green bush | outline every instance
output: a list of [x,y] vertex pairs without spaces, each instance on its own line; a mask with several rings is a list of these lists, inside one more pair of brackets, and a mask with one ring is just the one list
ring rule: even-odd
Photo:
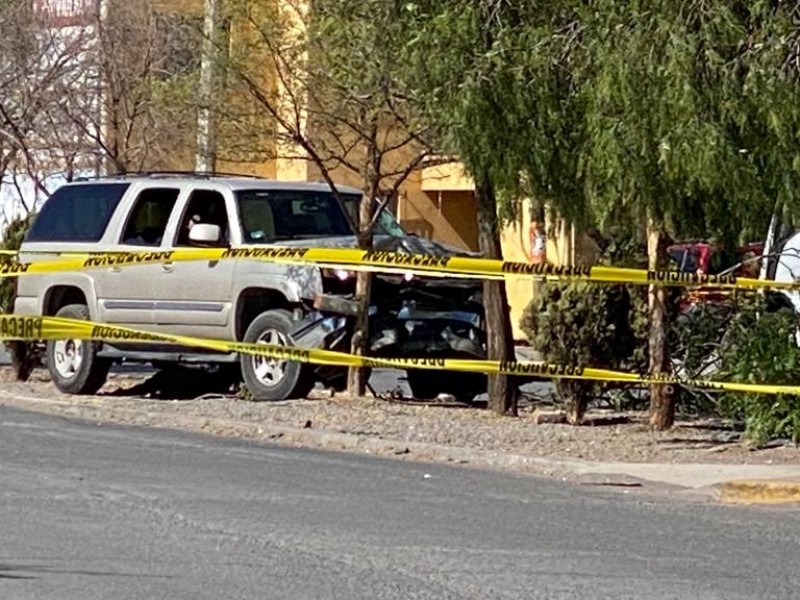
[[[16,219],[10,222],[5,230],[3,239],[0,243],[0,249],[7,251],[15,251],[19,250],[25,234],[30,226],[33,217],[29,215],[25,217]],[[12,311],[16,290],[16,278],[2,278],[0,281],[0,309],[4,313],[9,313]],[[2,260],[14,260],[6,257]]]
[[[615,369],[621,368],[633,357],[637,344],[636,336],[631,324],[631,295],[625,286],[601,285],[578,282],[566,284],[550,284],[543,287],[541,292],[526,309],[521,324],[532,346],[542,352],[547,362]],[[568,420],[574,424],[580,424],[590,398],[601,389],[597,382],[560,379],[556,381],[557,394],[566,405]]]
[[[34,342],[25,342],[14,341],[3,343],[11,354],[12,362],[17,378],[24,381],[28,379],[33,369],[40,365],[43,355],[41,345]],[[0,244],[0,249],[18,251],[24,237],[34,218],[34,214],[30,214],[25,217],[16,219],[9,223],[5,231],[3,240]],[[1,278],[0,283],[0,309],[4,314],[12,313],[17,287],[17,278]],[[14,260],[6,257],[2,260]]]
[[[721,375],[725,380],[747,383],[766,383],[780,385],[798,385],[800,381],[800,349],[797,344],[798,319],[792,310],[765,312],[762,308],[740,312],[731,321],[721,353],[722,370]],[[780,438],[787,438],[800,443],[800,396],[758,394],[731,392],[721,395],[719,402],[720,413],[729,418],[745,421],[745,438],[757,443]]]

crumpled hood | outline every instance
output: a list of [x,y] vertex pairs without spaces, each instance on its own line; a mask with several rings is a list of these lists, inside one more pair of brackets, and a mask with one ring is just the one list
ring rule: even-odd
[[376,237],[374,241],[374,245],[377,250],[426,255],[438,257],[457,256],[470,256],[474,257],[479,256],[479,254],[451,246],[449,246],[423,238],[412,236],[401,238],[386,236],[381,236],[380,238]]
[[[478,253],[471,252],[445,245],[415,236],[399,237],[384,235],[376,235],[373,241],[373,246],[376,251],[392,252],[440,257],[460,256],[471,257],[480,257]],[[283,241],[275,244],[284,247],[311,248],[357,248],[357,241],[355,236],[337,237]],[[470,278],[464,278],[428,276],[421,279],[419,283],[425,287],[446,288],[480,288],[482,284],[481,280]],[[405,288],[411,287],[399,274],[379,273],[378,278],[388,281],[395,281]],[[314,270],[312,266],[304,266],[298,268]]]
[[[381,235],[374,238],[373,245],[375,250],[390,252],[425,255],[439,257],[455,256],[474,257],[480,257],[479,253],[473,252],[414,236],[400,237]],[[357,248],[357,241],[355,236],[336,237],[282,241],[275,245],[287,247],[343,248]]]

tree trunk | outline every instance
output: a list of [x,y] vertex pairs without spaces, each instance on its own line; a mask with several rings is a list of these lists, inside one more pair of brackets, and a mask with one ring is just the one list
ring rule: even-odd
[[[487,331],[488,359],[493,360],[506,361],[515,360],[515,353],[505,281],[484,281],[483,288],[485,318]],[[502,254],[497,223],[497,203],[493,187],[486,177],[476,187],[477,218],[479,225],[478,236],[480,253],[486,258],[502,260]],[[493,375],[488,377],[489,408],[499,414],[517,415],[517,387],[512,377],[501,375]],[[451,373],[446,376],[458,376]]]
[[200,172],[214,172],[216,168],[216,126],[215,117],[211,105],[216,91],[217,73],[220,62],[218,56],[220,8],[220,0],[204,0],[204,12],[203,39],[201,55],[199,90],[200,104],[198,109],[195,162],[195,169]]
[[[369,336],[369,318],[368,313],[371,297],[372,273],[358,271],[356,285],[356,300],[358,304],[359,313],[356,320],[351,346],[351,353],[360,356],[367,355]],[[359,224],[358,245],[360,249],[367,250],[372,249],[373,239],[371,224],[374,204],[374,194],[365,192],[361,199],[359,207]],[[354,367],[349,369],[348,376],[348,392],[351,397],[365,396],[369,369]]]
[[588,406],[591,387],[584,382],[564,379],[556,381],[556,386],[559,396],[564,403],[567,422],[571,425],[581,425]]
[[[368,272],[357,272],[356,299],[359,309],[359,313],[356,319],[351,346],[351,353],[356,355],[363,356],[367,354],[369,333],[368,312],[370,301],[372,274]],[[358,367],[351,367],[348,373],[348,392],[351,397],[365,396],[369,370]]]
[[35,369],[41,365],[42,353],[36,348],[36,342],[28,341],[13,341],[11,342],[6,342],[6,346],[11,356],[12,368],[18,381],[27,382]]
[[[669,319],[667,308],[667,287],[651,285],[648,291],[649,335],[648,341],[649,357],[649,375],[656,376],[669,373],[668,323]],[[674,424],[675,408],[674,386],[653,383],[650,387],[650,426],[657,430],[667,430]],[[653,270],[665,269],[666,257],[666,238],[661,229],[651,218],[647,227],[648,269]]]

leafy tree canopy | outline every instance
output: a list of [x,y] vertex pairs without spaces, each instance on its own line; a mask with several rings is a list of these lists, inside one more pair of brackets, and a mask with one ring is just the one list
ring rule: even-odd
[[408,47],[419,72],[417,83],[427,99],[429,115],[443,125],[445,145],[458,154],[471,172],[488,172],[507,201],[523,190],[540,203],[552,204],[563,215],[585,223],[640,225],[649,215],[675,236],[716,235],[730,240],[762,236],[775,205],[796,211],[800,186],[800,31],[797,8],[782,2],[704,0],[676,1],[567,0],[515,3],[498,0],[421,0],[406,4],[418,34]]

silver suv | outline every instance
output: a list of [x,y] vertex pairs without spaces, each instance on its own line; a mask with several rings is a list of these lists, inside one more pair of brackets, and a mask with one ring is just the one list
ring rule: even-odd
[[[162,176],[137,176],[71,183],[57,190],[37,216],[21,248],[21,260],[42,259],[41,253],[164,250],[195,247],[228,247],[279,242],[317,245],[352,236],[353,230],[348,215],[327,186],[310,183],[282,183],[259,179]],[[253,261],[222,260],[181,262],[103,268],[20,279],[15,307],[16,313],[70,317],[190,336],[285,344],[292,325],[294,309],[323,289],[319,270]],[[237,355],[216,356],[186,348],[122,345],[118,347],[68,340],[48,344],[47,363],[57,387],[68,393],[94,393],[104,382],[113,359],[165,360],[174,359],[190,362],[237,362]],[[301,376],[300,365],[253,358],[242,362],[242,376],[255,397],[268,399],[305,394],[314,382]],[[358,190],[342,189],[339,193],[359,196]]]
[[[340,186],[335,194],[326,184],[275,181],[256,178],[166,174],[148,174],[74,182],[59,188],[40,210],[20,249],[20,260],[48,260],[64,252],[164,251],[195,247],[235,247],[265,244],[305,247],[354,247],[354,216],[361,192]],[[320,312],[318,300],[330,291],[343,300],[352,294],[350,273],[307,266],[240,260],[168,262],[157,263],[20,277],[14,313],[77,318],[170,334],[281,345],[331,347],[347,343],[351,316]],[[241,376],[255,400],[274,400],[305,396],[319,379],[342,382],[342,370],[317,370],[313,366],[234,354],[219,355],[190,348],[128,343],[105,344],[72,339],[47,343],[46,362],[55,385],[65,393],[93,394],[105,383],[111,364],[122,360],[158,363],[169,361],[208,364],[240,363]],[[463,285],[455,283],[440,292],[448,304],[439,312],[431,311],[431,289],[424,291],[426,305],[415,311],[415,299],[373,313],[379,324],[372,349],[402,355],[434,352],[438,356],[483,356],[485,349],[480,301],[480,286],[470,282]],[[378,224],[376,247],[388,241],[393,250],[442,253],[446,250],[404,233],[387,211]],[[442,374],[419,372],[411,376],[420,396],[464,390],[469,394],[479,393],[474,380],[467,384],[459,376],[457,390],[441,386]],[[408,338],[409,323],[425,326],[426,338]],[[405,293],[415,286],[407,278],[400,282]],[[398,333],[386,337],[393,326]]]

